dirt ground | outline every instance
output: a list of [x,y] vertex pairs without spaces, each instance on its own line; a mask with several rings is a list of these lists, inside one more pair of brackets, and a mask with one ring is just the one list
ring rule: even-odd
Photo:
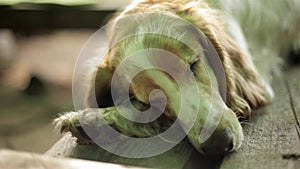
[[[88,39],[96,30],[62,30],[37,32],[33,32],[29,34],[15,34],[8,30],[0,30],[0,149],[3,148],[42,153],[49,149],[61,136],[53,128],[50,121],[60,113],[73,110],[72,95],[72,76],[75,63],[80,50]],[[31,78],[33,83],[28,87],[30,83]]]

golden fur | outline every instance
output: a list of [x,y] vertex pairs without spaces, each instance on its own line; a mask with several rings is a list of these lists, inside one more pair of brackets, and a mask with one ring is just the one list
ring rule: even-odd
[[[106,56],[104,61],[99,65],[98,70],[95,74],[95,82],[88,93],[87,100],[88,104],[92,102],[93,91],[95,92],[98,105],[98,109],[113,106],[112,97],[110,93],[112,76],[119,65],[125,58],[124,57],[134,52],[141,43],[145,45],[141,48],[158,48],[166,50],[175,54],[185,61],[185,65],[191,65],[192,60],[199,59],[197,56],[188,57],[194,54],[183,44],[166,37],[147,35],[138,35],[140,29],[151,29],[147,20],[146,14],[143,21],[132,21],[138,24],[125,24],[119,23],[119,19],[135,14],[158,13],[184,19],[188,21],[194,25],[206,35],[215,48],[220,58],[224,70],[226,81],[226,103],[224,103],[219,94],[209,88],[212,82],[201,72],[204,70],[203,65],[199,64],[195,70],[195,75],[199,89],[200,97],[204,100],[200,108],[196,122],[194,126],[188,134],[189,139],[199,152],[206,153],[202,151],[203,144],[199,142],[198,137],[203,127],[204,123],[209,107],[209,102],[208,98],[212,95],[218,95],[216,103],[212,106],[219,107],[215,110],[225,110],[217,130],[222,130],[229,129],[233,136],[233,150],[238,148],[241,144],[243,137],[240,124],[237,119],[247,119],[250,115],[252,110],[267,104],[267,97],[266,90],[248,52],[242,48],[230,37],[226,27],[218,10],[211,8],[208,3],[202,0],[197,1],[187,0],[140,0],[134,2],[122,12],[117,14],[111,21],[116,23],[112,27],[109,33],[111,40],[110,49]],[[178,87],[175,84],[174,80],[164,73],[155,71],[144,71],[136,76],[133,80],[130,90],[131,95],[144,104],[149,104],[148,97],[151,91],[158,88],[164,91],[167,97],[170,102],[164,112],[165,118],[174,120],[177,116]],[[62,131],[70,131],[74,133],[78,133],[72,127],[79,127],[80,123],[75,125],[71,118],[62,116],[56,120],[56,123]],[[117,44],[113,43],[115,39],[126,34],[126,30],[135,31],[136,36],[123,41]],[[164,21],[159,19],[152,21],[158,23],[163,30],[171,31],[176,24],[172,25],[164,25]],[[189,39],[193,39],[195,35],[193,31],[187,29],[186,33]],[[119,126],[119,131],[125,131],[128,136],[131,129],[126,130]],[[134,136],[142,137],[146,134],[137,134],[135,132]],[[167,87],[159,81],[165,81],[169,84]],[[195,40],[195,44],[201,48],[201,44]],[[193,111],[195,106],[191,103],[190,110]],[[139,124],[134,124],[135,128],[138,128]],[[120,81],[124,80],[120,74]],[[118,88],[122,89],[122,82]],[[179,69],[176,73],[182,73]],[[117,125],[123,125],[120,123],[116,122]]]
[[[137,13],[157,12],[172,15],[178,15],[182,17],[187,18],[201,30],[205,33],[205,34],[213,44],[217,51],[221,59],[226,76],[227,90],[226,103],[240,118],[248,118],[252,110],[268,103],[265,97],[265,90],[262,85],[258,74],[252,62],[251,57],[244,52],[228,35],[225,26],[217,10],[213,9],[204,1],[178,0],[141,0],[126,8],[116,19]],[[110,67],[115,63],[110,63],[109,61],[105,61],[108,67]],[[118,32],[110,32],[113,37]],[[111,51],[112,55],[116,51]],[[109,56],[105,59],[108,59],[112,56]]]

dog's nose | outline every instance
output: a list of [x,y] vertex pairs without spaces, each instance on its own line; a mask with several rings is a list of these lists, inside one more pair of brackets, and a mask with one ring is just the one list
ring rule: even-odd
[[201,144],[201,147],[204,153],[209,156],[213,156],[224,155],[232,151],[233,147],[233,136],[230,130],[228,129],[217,129],[208,140]]

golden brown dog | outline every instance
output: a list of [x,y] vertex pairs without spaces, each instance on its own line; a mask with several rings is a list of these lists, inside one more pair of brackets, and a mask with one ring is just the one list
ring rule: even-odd
[[[241,145],[243,138],[242,129],[238,119],[247,119],[250,115],[252,110],[267,104],[266,91],[252,61],[250,54],[237,44],[229,35],[226,25],[218,11],[212,8],[204,1],[180,0],[141,0],[133,3],[122,12],[117,14],[112,20],[113,23],[109,32],[110,38],[110,48],[104,59],[95,72],[87,99],[88,105],[92,102],[95,93],[98,106],[88,110],[68,113],[55,120],[57,127],[64,131],[71,131],[73,135],[77,137],[81,143],[94,142],[91,138],[87,137],[81,129],[83,124],[78,121],[85,113],[94,113],[92,117],[99,117],[106,120],[115,129],[128,136],[139,137],[150,137],[165,131],[178,117],[180,126],[185,130],[185,126],[189,125],[189,121],[179,117],[182,94],[175,78],[161,70],[149,69],[139,72],[134,78],[130,80],[129,93],[133,106],[142,111],[149,109],[153,103],[154,107],[160,107],[163,98],[160,93],[156,94],[149,100],[152,91],[158,89],[163,92],[167,101],[164,109],[156,109],[163,112],[163,116],[150,123],[137,123],[121,117],[117,110],[111,91],[115,90],[121,93],[124,88],[123,82],[128,81],[126,70],[139,65],[132,60],[131,65],[116,73],[119,66],[131,55],[144,49],[146,57],[140,56],[141,60],[150,60],[148,64],[155,66],[161,64],[168,65],[168,70],[172,71],[180,78],[181,84],[184,88],[192,88],[189,79],[193,78],[196,83],[196,96],[186,92],[189,97],[185,97],[185,110],[192,114],[196,114],[195,122],[187,133],[189,139],[198,151],[204,154],[225,154],[236,149]],[[202,131],[208,129],[204,127],[206,118],[213,113],[219,116],[218,124],[209,138],[205,142],[198,141]],[[221,90],[212,87],[214,82],[219,80],[213,67],[210,62],[218,62],[219,59],[224,75],[226,94],[222,97]],[[181,60],[182,67],[177,67],[175,62],[164,58],[168,53],[151,52],[147,53],[147,49],[159,49],[175,55]],[[205,36],[213,46],[218,55],[217,59],[211,57],[203,45]],[[195,53],[191,47],[181,41],[188,40],[195,48],[199,49],[200,53]],[[116,86],[111,84],[115,75],[119,81]],[[158,31],[170,35],[169,37],[153,33]],[[99,138],[108,139],[103,134],[99,132]],[[129,33],[135,35],[123,39],[119,37],[125,37]],[[121,96],[117,104],[122,105],[123,100]],[[189,25],[179,21],[184,19]],[[102,126],[95,124],[95,128]],[[159,54],[159,59],[150,59],[156,58]],[[199,100],[193,98],[199,96]],[[127,17],[131,19],[122,20]],[[127,112],[131,110],[125,108]],[[213,96],[213,102],[210,101]]]

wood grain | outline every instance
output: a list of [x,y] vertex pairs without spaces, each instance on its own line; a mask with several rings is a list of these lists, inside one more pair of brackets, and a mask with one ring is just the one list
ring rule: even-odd
[[299,123],[300,117],[300,69],[299,68],[292,68],[282,74],[284,75],[276,79],[273,83],[273,87],[276,94],[275,98],[269,106],[257,111],[249,123],[244,124],[245,141],[241,149],[225,158],[221,166],[222,169],[248,169],[256,168],[254,169],[267,168],[277,169],[286,168],[284,169],[300,168],[300,127]]

